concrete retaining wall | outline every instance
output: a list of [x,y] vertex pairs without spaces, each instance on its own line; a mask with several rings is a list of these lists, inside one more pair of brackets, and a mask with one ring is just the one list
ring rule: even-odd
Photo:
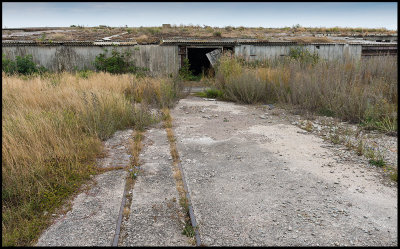
[[114,46],[69,46],[57,45],[55,46],[2,46],[2,53],[12,60],[17,56],[24,56],[30,54],[33,56],[34,62],[45,67],[51,71],[68,71],[88,69],[94,70],[95,68],[93,64],[97,55],[104,53],[104,49],[108,50],[107,55],[111,55],[112,48],[120,52],[124,52],[128,50],[132,52],[132,59],[135,63],[136,66],[149,68],[153,75],[177,73],[179,69],[180,61],[178,54],[178,46],[143,45],[112,47]]
[[[317,52],[321,58],[331,60],[344,58],[345,56],[349,56],[357,59],[361,59],[361,54],[362,46],[357,44],[358,45],[340,44],[312,44],[308,45],[300,46],[308,50],[312,53]],[[299,47],[297,46],[276,46],[244,45],[240,45],[235,47],[235,55],[244,57],[247,60],[251,61],[260,60],[271,59],[276,57],[285,56],[289,54],[290,48]]]

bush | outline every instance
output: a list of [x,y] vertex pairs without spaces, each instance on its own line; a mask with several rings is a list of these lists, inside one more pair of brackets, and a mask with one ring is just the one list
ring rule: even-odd
[[222,33],[219,31],[215,31],[213,34],[213,36],[218,37],[222,37]]
[[227,26],[226,25],[225,30],[229,32],[233,30],[233,27],[231,26]]
[[290,48],[289,55],[290,58],[294,59],[306,64],[313,64],[313,65],[317,63],[319,59],[319,55],[316,53],[312,53],[308,50],[300,47],[295,47],[297,48]]
[[8,74],[17,74],[30,75],[34,73],[41,73],[46,71],[46,70],[43,66],[39,67],[33,62],[33,60],[32,55],[20,56],[16,56],[16,57],[15,61],[6,58],[4,54],[2,56],[2,71],[3,71]]
[[[94,64],[97,70],[114,74],[131,73],[136,74],[139,76],[145,76],[149,69],[145,68],[136,67],[133,62],[129,61],[131,53],[128,51],[122,54],[115,49],[114,48],[110,57],[106,57],[106,53],[102,53],[96,56]],[[107,50],[104,51],[107,52]]]

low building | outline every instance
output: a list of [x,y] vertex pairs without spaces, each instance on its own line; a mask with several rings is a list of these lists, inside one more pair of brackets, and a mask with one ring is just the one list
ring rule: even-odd
[[93,63],[98,55],[104,52],[109,55],[114,48],[121,53],[129,51],[136,66],[148,68],[152,74],[176,74],[183,65],[185,57],[189,61],[191,68],[196,74],[212,66],[207,54],[215,50],[228,51],[249,61],[260,61],[273,58],[288,56],[291,48],[300,47],[307,49],[312,53],[317,53],[321,58],[330,60],[341,59],[348,57],[360,60],[362,56],[371,56],[384,54],[397,55],[397,43],[321,43],[299,44],[295,42],[281,41],[276,42],[244,39],[196,39],[181,38],[163,40],[158,44],[141,45],[131,41],[81,41],[77,42],[71,41],[44,42],[32,41],[2,41],[2,54],[13,60],[17,56],[33,55],[34,62],[47,68],[51,71],[69,71],[89,69],[94,70],[95,68]]

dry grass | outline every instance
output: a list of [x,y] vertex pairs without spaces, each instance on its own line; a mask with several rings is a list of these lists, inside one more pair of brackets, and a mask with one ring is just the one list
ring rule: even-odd
[[59,33],[55,33],[57,34],[49,34],[47,38],[51,40],[59,41],[63,41],[71,39],[71,36],[67,34]]
[[320,59],[315,65],[302,61],[289,58],[265,61],[256,65],[228,56],[224,56],[217,71],[214,86],[224,92],[224,96],[229,100],[247,103],[282,103],[291,104],[316,113],[329,116],[335,116],[347,121],[363,124],[367,128],[379,129],[386,132],[397,131],[397,116],[398,96],[397,89],[398,85],[397,70],[397,57],[384,56],[354,61],[349,59],[334,61],[327,61]]
[[290,41],[292,41],[296,42],[300,44],[315,43],[333,43],[334,41],[326,37],[293,37],[295,38],[290,38]]
[[[174,88],[167,86],[173,83],[167,80],[142,78],[138,79],[132,75],[112,75],[105,73],[93,73],[87,78],[68,73],[26,77],[8,76],[3,73],[2,78],[2,187],[2,245],[31,245],[43,229],[48,225],[49,217],[43,214],[52,212],[85,181],[93,174],[99,172],[95,166],[95,159],[102,151],[102,140],[109,138],[115,131],[129,127],[140,129],[157,120],[146,107],[146,103],[154,101],[152,97],[157,96],[156,106],[174,102],[166,98],[172,94],[164,94],[162,90]],[[142,102],[141,106],[133,105],[134,102]]]
[[[230,26],[222,27],[216,27],[193,25],[171,25],[169,27],[87,27],[63,28],[69,30],[66,40],[94,40],[113,35],[120,34],[126,32],[128,33],[112,39],[136,39],[140,43],[149,43],[158,42],[161,38],[176,37],[197,37],[208,38],[212,37],[216,32],[221,34],[221,37],[230,38],[253,38],[264,39],[266,34],[274,36],[281,36],[282,34],[291,35],[307,35],[311,36],[315,34],[331,34],[345,36],[353,35],[366,36],[364,35],[381,34],[388,35],[397,34],[397,30],[387,30],[383,28],[378,29],[358,28],[334,27],[330,28],[322,27],[301,27],[297,26],[278,28],[248,27],[234,27]],[[34,39],[39,37],[31,36],[26,39]],[[19,39],[17,37],[8,39]],[[320,42],[326,42],[324,39]],[[8,32],[3,30],[3,33]]]
[[146,105],[157,108],[168,108],[173,107],[178,99],[183,96],[182,94],[183,86],[183,82],[176,78],[152,78],[142,78],[132,81],[128,88],[124,90],[126,95],[131,97],[133,101]]

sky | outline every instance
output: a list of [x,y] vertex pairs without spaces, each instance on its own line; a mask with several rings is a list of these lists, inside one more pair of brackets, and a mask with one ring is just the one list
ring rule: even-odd
[[205,25],[216,27],[234,26],[255,27],[291,27],[298,24],[304,27],[345,27],[384,28],[391,30],[397,30],[397,2],[250,2],[122,2],[2,2],[2,28],[39,27],[68,27],[72,25],[78,25],[89,27],[104,25],[115,27],[140,27],[159,26],[163,24],[182,25]]

